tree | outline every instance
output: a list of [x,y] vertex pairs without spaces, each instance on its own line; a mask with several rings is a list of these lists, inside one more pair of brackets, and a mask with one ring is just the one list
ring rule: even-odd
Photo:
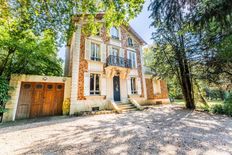
[[112,26],[113,24],[118,25],[128,21],[133,18],[141,11],[144,0],[103,0],[99,1],[95,0],[61,0],[57,1],[49,0],[44,1],[40,0],[2,0],[5,5],[13,15],[16,18],[20,19],[24,23],[20,26],[34,30],[35,33],[38,34],[48,29],[54,33],[57,38],[61,38],[64,42],[70,35],[74,28],[72,23],[72,19],[78,14],[81,14],[83,18],[88,13],[88,30],[91,29],[92,31],[96,30],[95,17],[99,12],[104,12],[104,16],[105,26],[108,28]]
[[213,14],[206,22],[201,22],[201,19],[208,14],[208,4],[212,1],[217,1],[217,3],[212,3],[209,8],[214,8],[219,5],[223,8],[228,7],[224,2],[216,0],[207,1],[203,0],[194,1],[184,0],[157,0],[152,2],[149,8],[152,12],[150,17],[153,19],[152,26],[156,27],[156,32],[152,34],[157,45],[154,51],[156,54],[156,58],[153,68],[158,68],[157,65],[161,66],[166,70],[159,70],[160,74],[167,76],[174,73],[180,84],[186,101],[186,107],[191,109],[195,108],[194,101],[194,95],[198,93],[203,101],[199,82],[217,82],[219,81],[226,82],[226,77],[231,78],[231,63],[230,50],[231,46],[229,43],[231,40],[230,33],[225,33],[225,30],[231,30],[231,27],[225,24],[221,24],[225,21],[231,22],[230,18],[231,10],[226,12],[226,18],[220,19],[215,17],[220,13]]

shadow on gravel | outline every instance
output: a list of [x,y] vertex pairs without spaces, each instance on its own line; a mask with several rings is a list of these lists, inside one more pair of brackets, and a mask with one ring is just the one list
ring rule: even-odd
[[123,153],[132,155],[149,154],[156,154],[160,153],[169,154],[197,154],[210,153],[210,151],[215,150],[221,152],[231,153],[232,139],[231,130],[232,124],[227,123],[232,121],[231,118],[219,116],[212,116],[205,113],[193,111],[185,110],[179,107],[173,106],[172,108],[162,107],[154,109],[150,108],[144,111],[116,115],[115,119],[101,120],[96,120],[96,124],[84,125],[78,124],[78,120],[73,118],[52,122],[55,123],[61,123],[67,121],[77,121],[74,124],[70,123],[64,130],[58,130],[54,129],[55,134],[51,134],[48,138],[34,142],[30,147],[21,148],[19,151],[25,154],[100,154],[119,154]]

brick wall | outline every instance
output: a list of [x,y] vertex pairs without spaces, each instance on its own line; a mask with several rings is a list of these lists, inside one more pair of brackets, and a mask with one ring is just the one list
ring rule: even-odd
[[86,38],[84,34],[82,32],[81,36],[80,51],[80,59],[79,70],[79,74],[78,89],[79,89],[78,94],[78,98],[79,100],[83,100],[85,99],[84,94],[84,72],[88,70],[88,63],[85,59],[85,38]]
[[155,95],[154,94],[154,99],[164,99],[170,97],[168,95],[168,91],[166,82],[164,80],[160,80],[160,82],[161,94]]
[[[143,79],[142,81],[143,77],[142,67],[141,56],[140,46],[142,46],[135,40],[133,40],[133,42],[135,45],[135,47],[132,47],[136,50],[137,62],[137,66],[139,78],[141,79],[141,97],[144,97],[144,90]],[[128,48],[127,41],[128,37],[130,36],[127,31],[123,28],[121,28],[121,40],[122,48],[123,48],[125,52],[125,56],[127,59],[127,46]]]

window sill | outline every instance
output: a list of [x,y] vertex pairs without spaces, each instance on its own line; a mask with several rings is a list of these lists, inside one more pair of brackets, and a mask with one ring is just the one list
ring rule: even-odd
[[114,41],[121,42],[121,39],[116,39],[111,37],[111,40]]
[[127,96],[129,96],[129,98],[139,98],[141,96],[138,94],[132,94]]
[[86,60],[93,63],[103,64],[105,63],[101,61],[97,61],[88,59]]
[[85,96],[87,100],[96,99],[105,99],[106,97],[107,96],[97,95],[88,95],[90,96]]

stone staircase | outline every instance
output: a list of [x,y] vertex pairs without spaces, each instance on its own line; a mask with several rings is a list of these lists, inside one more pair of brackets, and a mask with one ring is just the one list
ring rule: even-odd
[[135,107],[137,106],[135,106],[129,102],[127,103],[123,103],[120,102],[116,103],[118,108],[123,112],[121,113],[127,112],[136,111],[139,110]]

